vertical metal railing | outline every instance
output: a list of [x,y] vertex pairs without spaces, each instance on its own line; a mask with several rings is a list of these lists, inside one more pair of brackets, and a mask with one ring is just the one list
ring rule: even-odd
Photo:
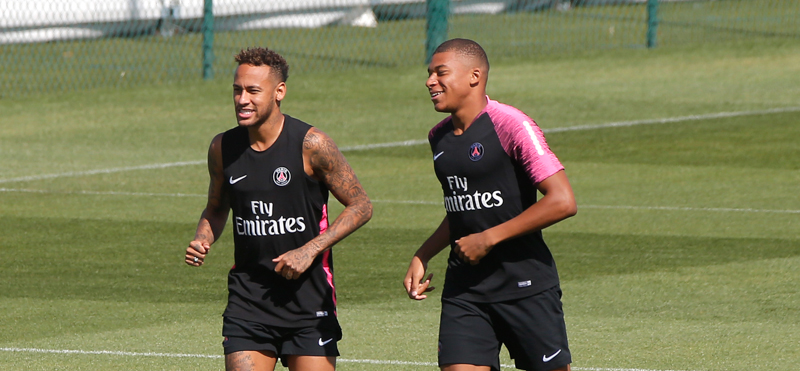
[[213,4],[213,0],[204,0],[203,18],[202,27],[203,42],[202,43],[202,77],[206,80],[213,79],[214,75],[213,67],[214,57],[213,45],[214,35],[214,25]]
[[658,0],[647,0],[647,23],[646,44],[647,48],[655,48],[657,44],[657,30],[659,21],[658,20]]
[[449,0],[427,0],[426,45],[426,56],[425,63],[429,63],[436,48],[447,39],[448,21],[450,2]]

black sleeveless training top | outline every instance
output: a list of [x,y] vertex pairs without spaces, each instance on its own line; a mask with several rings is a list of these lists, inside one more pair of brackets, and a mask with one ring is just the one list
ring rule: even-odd
[[324,231],[328,226],[327,213],[328,189],[305,173],[302,154],[304,137],[312,126],[284,114],[285,119],[282,131],[274,144],[262,153],[251,148],[247,129],[243,127],[232,128],[223,134],[222,149],[225,183],[230,199],[235,250],[235,263],[228,276],[229,300],[223,316],[237,318],[278,327],[304,327],[315,323],[321,319],[335,319],[335,293],[333,277],[333,262],[330,249],[319,255],[300,279],[288,280],[273,271],[276,265],[272,260],[282,254],[303,245]]

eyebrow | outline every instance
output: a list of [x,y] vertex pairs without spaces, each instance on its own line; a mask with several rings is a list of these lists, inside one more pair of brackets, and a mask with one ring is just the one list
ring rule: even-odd
[[261,86],[257,84],[254,84],[243,86],[236,83],[233,83],[232,86],[234,88],[241,88],[245,89],[252,88],[261,88]]
[[431,71],[437,70],[443,67],[449,67],[445,64],[441,64],[436,66],[432,68],[430,68],[429,67],[428,72],[433,72]]

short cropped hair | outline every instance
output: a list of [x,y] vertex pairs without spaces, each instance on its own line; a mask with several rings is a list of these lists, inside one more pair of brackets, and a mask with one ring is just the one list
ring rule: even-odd
[[242,50],[234,56],[235,61],[240,65],[247,64],[255,66],[267,66],[271,68],[271,73],[275,73],[281,82],[286,82],[289,74],[289,66],[285,59],[281,55],[274,51],[267,48],[259,47],[254,47]]
[[469,57],[475,59],[486,68],[486,72],[488,73],[489,67],[489,62],[485,50],[476,42],[472,40],[459,38],[455,38],[444,42],[438,46],[434,52],[434,54],[446,52],[454,52],[459,55]]

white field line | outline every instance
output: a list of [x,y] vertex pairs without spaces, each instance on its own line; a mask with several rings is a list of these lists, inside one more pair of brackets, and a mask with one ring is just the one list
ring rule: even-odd
[[96,195],[130,196],[164,197],[205,197],[208,195],[200,194],[168,193],[158,193],[136,192],[108,191],[57,191],[49,190],[27,189],[0,188],[0,192],[12,193],[16,192],[21,193],[58,194]]
[[[635,206],[595,205],[587,205],[579,204],[577,208],[606,209],[617,209],[640,210],[655,210],[678,211],[696,211],[719,212],[739,212],[762,213],[775,213],[800,214],[800,210],[788,210],[766,209],[738,208],[708,208],[686,207],[656,206]],[[403,200],[396,201],[390,200],[372,200],[372,202],[377,203],[413,204],[432,205],[442,205],[443,202]]]
[[[800,214],[800,210],[759,209],[747,208],[708,208],[686,207],[658,206],[645,206],[591,205],[578,204],[578,208],[605,209],[618,209],[641,210],[656,210],[679,211],[697,211],[720,212],[740,212],[763,213],[777,213]],[[428,201],[402,200],[371,200],[372,202],[377,203],[413,204],[432,205],[442,205],[442,202]]]
[[754,213],[773,213],[796,214],[800,214],[800,210],[761,209],[743,208],[707,208],[685,207],[659,206],[625,206],[603,205],[579,205],[578,208],[609,209],[645,210],[687,211],[696,211],[719,212],[731,212]]
[[367,150],[379,148],[383,148],[402,147],[419,145],[428,143],[428,139],[424,140],[409,140],[396,142],[382,143],[371,144],[351,146],[341,147],[340,151],[344,152],[355,151]]
[[19,182],[57,178],[66,177],[70,177],[101,174],[106,174],[138,170],[143,170],[156,169],[194,165],[206,164],[206,161],[185,161],[179,162],[145,165],[94,170],[71,172],[39,175],[18,177],[16,178],[0,179],[0,184],[5,183]]
[[[7,352],[41,353],[48,354],[66,354],[89,355],[109,355],[116,356],[149,357],[184,358],[196,358],[219,359],[224,357],[221,355],[216,355],[169,353],[139,352],[113,351],[95,351],[73,350],[45,349],[33,348],[0,348],[0,351]],[[419,362],[388,360],[352,359],[337,358],[337,362],[348,363],[375,364],[381,365],[426,366],[437,367],[439,364],[432,362]],[[605,368],[583,367],[572,367],[573,370],[580,371],[675,371],[673,370],[655,370],[632,368]],[[503,364],[502,367],[507,368],[514,368],[514,366]]]
[[[685,207],[657,206],[638,206],[616,205],[584,205],[580,204],[578,208],[601,209],[644,210],[685,211],[728,212],[755,213],[771,213],[794,214],[800,214],[800,210],[757,209],[749,208],[707,208]],[[130,192],[112,191],[54,191],[48,190],[26,189],[0,188],[0,193],[25,193],[58,194],[95,195],[130,196],[159,197],[189,197],[198,198],[208,196],[203,194],[163,193]],[[383,200],[377,199],[370,202],[377,203],[402,204],[423,205],[432,205],[439,206],[443,202],[414,200]]]
[[577,131],[621,127],[626,127],[639,125],[660,124],[672,123],[702,120],[718,118],[725,118],[756,115],[792,112],[796,112],[800,111],[800,107],[785,107],[763,110],[728,112],[722,112],[710,114],[682,116],[678,117],[655,119],[615,122],[602,124],[574,126],[548,129],[542,129],[546,133]]
[[[602,124],[543,129],[545,133],[591,130],[618,127],[624,127],[640,125],[673,123],[718,118],[724,118],[765,114],[792,112],[800,111],[800,107],[784,107],[764,110],[728,112],[722,112],[709,114],[684,116],[668,118],[614,122]],[[199,161],[188,161],[115,168],[61,173],[39,175],[0,179],[0,184],[57,178],[104,174],[138,170],[158,169],[163,168],[206,164],[205,160]],[[420,145],[427,143],[427,140],[408,140],[404,141],[348,146],[339,149],[344,152],[367,150],[378,148],[387,148]]]

